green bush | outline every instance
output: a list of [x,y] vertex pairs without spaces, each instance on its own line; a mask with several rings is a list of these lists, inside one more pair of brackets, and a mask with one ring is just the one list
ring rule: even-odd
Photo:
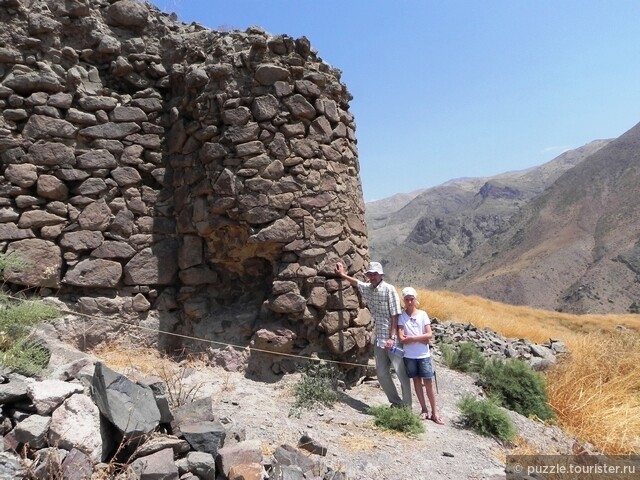
[[480,374],[480,383],[488,394],[496,397],[500,404],[509,409],[526,416],[536,416],[543,420],[551,419],[555,416],[547,401],[546,383],[543,376],[531,369],[529,365],[520,360],[511,360],[505,361],[498,359],[493,359],[486,363]]
[[36,375],[42,372],[48,364],[50,357],[50,352],[46,347],[37,342],[24,338],[16,341],[6,350],[0,352],[0,364],[6,366],[12,370],[28,376],[32,375]]
[[424,432],[424,425],[422,420],[409,408],[394,408],[386,406],[370,407],[368,413],[375,416],[374,424],[384,429],[391,430],[395,430],[411,436],[414,436]]
[[301,409],[310,409],[317,405],[331,406],[340,398],[337,390],[340,374],[333,365],[313,363],[308,363],[301,371],[301,377],[299,382],[294,386],[295,402],[289,415],[297,414],[298,416]]
[[467,394],[457,403],[462,413],[462,421],[463,425],[484,436],[492,436],[504,441],[513,441],[516,436],[516,429],[513,423],[506,413],[496,404],[494,400],[476,400],[472,396]]
[[[46,366],[51,355],[45,347],[29,338],[34,328],[39,324],[46,320],[58,317],[59,313],[58,309],[39,300],[31,300],[23,297],[15,299],[0,291],[0,364],[11,369],[27,375],[39,374]],[[0,278],[8,268],[23,266],[28,264],[18,257],[4,254],[0,254]]]
[[60,315],[58,309],[39,300],[32,300],[24,299],[16,300],[9,298],[6,294],[0,293],[0,336],[6,336],[12,339],[16,340],[25,336],[30,332],[32,328],[46,320],[55,318]]
[[5,254],[0,254],[0,277],[4,275],[5,270],[9,268],[22,268],[30,265],[30,263],[17,255]]
[[50,353],[45,347],[29,338],[34,328],[43,321],[57,317],[60,313],[56,308],[39,300],[15,300],[0,292],[0,364],[15,371],[27,375],[34,375],[40,373],[48,364]]
[[444,344],[440,345],[440,348],[444,362],[449,368],[463,372],[479,372],[484,367],[485,359],[479,349],[472,342],[463,342],[456,346],[455,348],[448,344]]

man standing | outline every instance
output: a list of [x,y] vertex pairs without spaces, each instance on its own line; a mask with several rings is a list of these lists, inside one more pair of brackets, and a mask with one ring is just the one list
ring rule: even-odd
[[[383,280],[383,272],[382,265],[377,262],[371,262],[365,272],[368,284],[346,274],[344,265],[338,261],[336,265],[336,274],[346,280],[353,286],[357,287],[366,302],[374,321],[375,329],[374,355],[378,380],[392,407],[411,407],[412,394],[410,381],[406,373],[403,359],[389,350],[397,343],[398,334],[398,318],[401,313],[401,308],[398,295],[394,287]],[[392,365],[400,381],[402,392],[402,400],[399,395],[391,375]],[[378,346],[384,342],[384,347]]]

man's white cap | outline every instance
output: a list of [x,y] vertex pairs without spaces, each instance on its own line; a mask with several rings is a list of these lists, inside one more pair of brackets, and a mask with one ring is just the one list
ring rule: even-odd
[[383,269],[381,263],[377,262],[370,262],[365,273],[377,273],[381,275],[383,275]]
[[402,295],[403,299],[405,297],[411,296],[415,298],[417,297],[417,293],[415,289],[411,287],[405,287],[402,291]]

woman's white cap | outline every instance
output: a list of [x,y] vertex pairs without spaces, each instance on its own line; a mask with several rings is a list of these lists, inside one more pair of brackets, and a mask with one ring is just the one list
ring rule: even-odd
[[415,289],[411,287],[405,287],[402,291],[402,296],[403,298],[408,296],[417,297],[417,293]]

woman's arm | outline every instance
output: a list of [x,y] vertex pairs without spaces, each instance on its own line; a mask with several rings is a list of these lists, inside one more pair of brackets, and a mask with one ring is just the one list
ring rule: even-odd
[[433,333],[429,323],[424,326],[424,331],[423,335],[409,336],[405,334],[403,326],[399,326],[399,338],[401,343],[421,343],[428,344],[433,337]]

